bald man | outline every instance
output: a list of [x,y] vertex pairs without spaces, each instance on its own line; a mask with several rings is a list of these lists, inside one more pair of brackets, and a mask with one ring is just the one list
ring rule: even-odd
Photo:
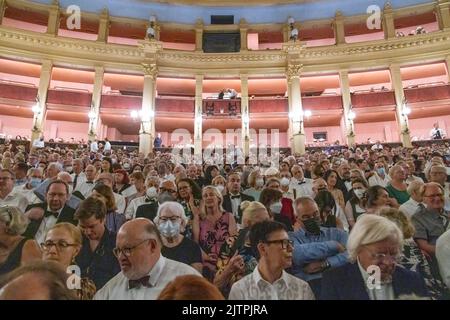
[[191,274],[201,276],[193,267],[162,257],[161,252],[162,242],[158,229],[150,220],[143,218],[138,218],[124,224],[120,229],[117,235],[116,246],[114,253],[119,261],[121,272],[113,278],[100,290],[95,295],[94,300],[155,300],[168,283],[173,280],[178,276]]

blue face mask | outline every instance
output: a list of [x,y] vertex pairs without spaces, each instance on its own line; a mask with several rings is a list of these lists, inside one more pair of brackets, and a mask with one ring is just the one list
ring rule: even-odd
[[383,175],[385,175],[385,168],[383,167],[377,169],[378,174]]
[[33,189],[37,187],[40,183],[41,185],[42,180],[39,178],[31,178],[29,183],[30,185]]

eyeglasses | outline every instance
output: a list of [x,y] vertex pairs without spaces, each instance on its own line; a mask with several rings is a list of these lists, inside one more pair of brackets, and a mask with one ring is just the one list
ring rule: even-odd
[[77,246],[77,244],[74,244],[68,243],[65,241],[61,241],[61,240],[57,242],[49,241],[47,241],[43,243],[40,244],[41,248],[45,251],[49,251],[54,245],[59,252],[61,249],[65,249],[72,246]]
[[172,222],[176,222],[176,221],[181,218],[178,216],[172,216],[170,217],[160,217],[159,220],[163,222],[165,222],[169,220]]
[[386,260],[387,259],[391,262],[397,262],[400,260],[401,256],[398,252],[396,253],[377,253],[371,252],[371,250],[368,251],[371,253],[372,258],[379,262],[382,262]]
[[172,189],[160,188],[160,190],[161,194],[162,192],[166,192],[173,193],[171,194],[178,192]]
[[145,242],[151,240],[155,240],[151,238],[150,238],[142,241],[136,245],[132,247],[119,248],[117,247],[113,249],[113,253],[117,259],[118,258],[119,258],[121,253],[123,253],[125,257],[130,257],[132,253],[132,251]]
[[295,246],[294,245],[294,242],[292,240],[286,239],[281,239],[279,240],[272,240],[264,241],[265,243],[270,244],[276,243],[277,244],[281,244],[282,249],[287,249],[289,245],[291,247]]

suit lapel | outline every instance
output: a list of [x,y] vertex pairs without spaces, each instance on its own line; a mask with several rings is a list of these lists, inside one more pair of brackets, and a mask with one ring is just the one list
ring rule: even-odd
[[365,284],[357,263],[349,264],[348,276],[347,280],[349,284],[349,290],[348,294],[352,299],[359,300],[370,300],[369,296],[366,290],[366,284]]
[[42,218],[38,220],[31,220],[24,234],[23,234],[26,238],[33,239],[38,231],[43,218]]

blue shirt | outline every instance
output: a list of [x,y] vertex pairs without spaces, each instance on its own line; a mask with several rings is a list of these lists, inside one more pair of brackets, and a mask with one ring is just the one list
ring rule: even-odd
[[346,246],[348,236],[346,232],[340,229],[320,227],[320,234],[316,235],[309,233],[302,229],[294,232],[289,232],[289,237],[294,243],[293,258],[292,273],[296,276],[306,281],[322,278],[322,273],[308,274],[303,271],[303,268],[309,263],[314,261],[325,260],[329,263],[332,268],[346,264],[348,261],[348,253],[346,252],[340,253],[336,242],[338,242],[344,246]]

